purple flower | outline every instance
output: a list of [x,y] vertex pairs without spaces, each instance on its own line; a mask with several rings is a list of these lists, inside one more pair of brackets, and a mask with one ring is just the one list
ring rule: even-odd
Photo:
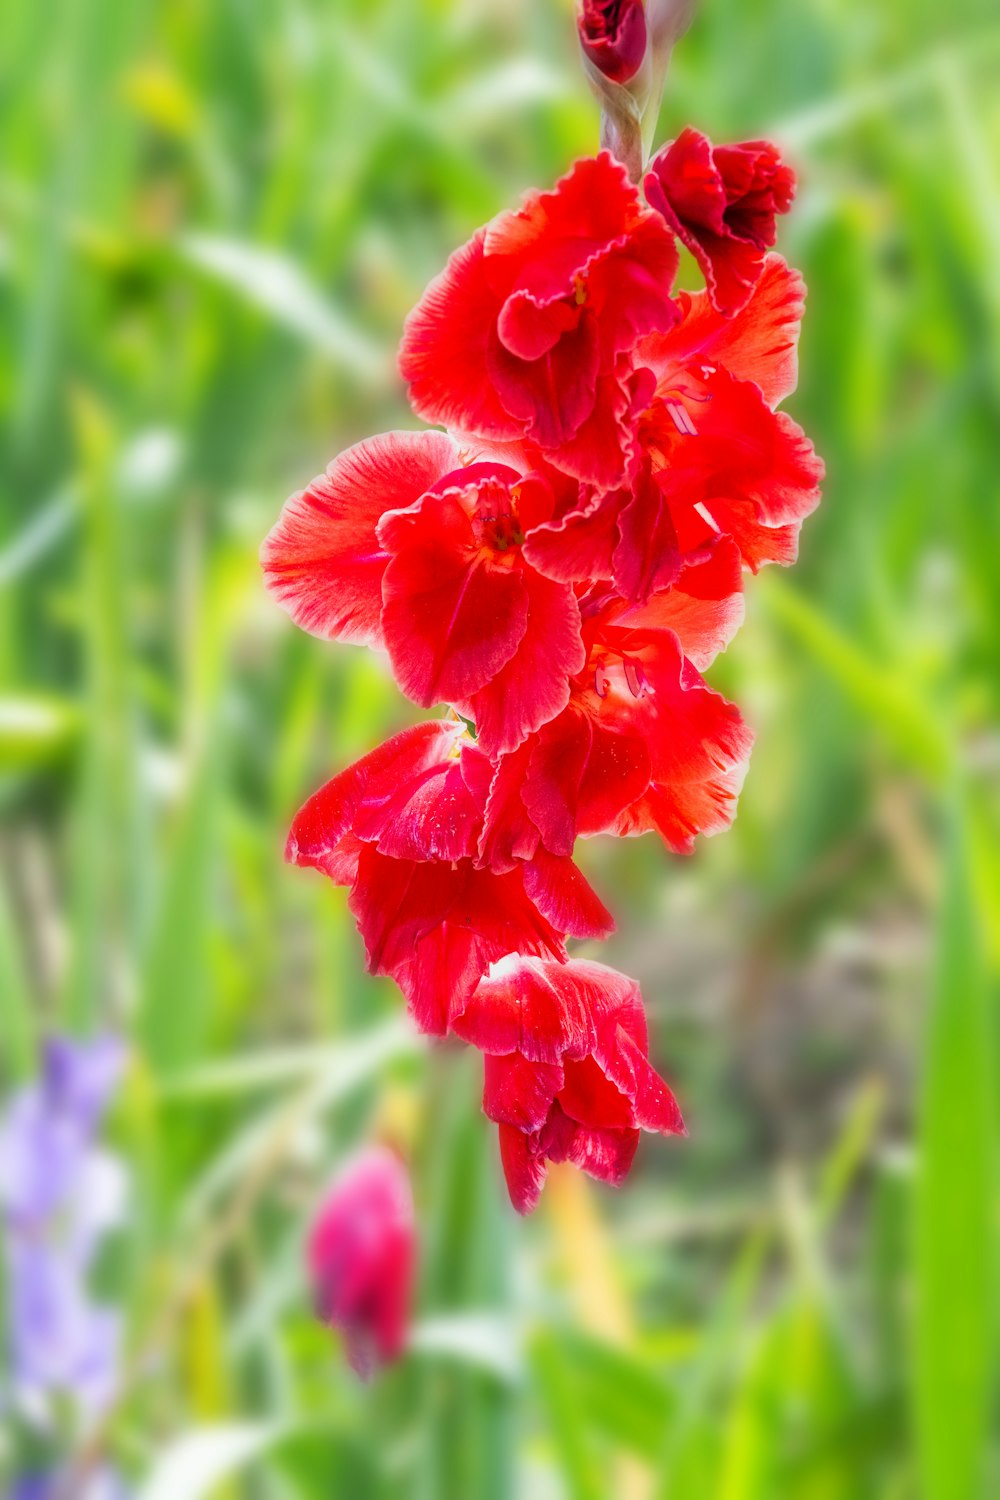
[[[23,1475],[16,1479],[11,1490],[4,1500],[52,1500],[59,1490],[59,1475],[34,1473]],[[93,1475],[86,1481],[83,1490],[73,1492],[80,1500],[125,1500],[125,1492],[118,1477],[113,1471],[105,1469]]]
[[40,1079],[14,1097],[0,1126],[0,1211],[4,1218],[8,1321],[13,1385],[21,1406],[29,1415],[45,1418],[55,1397],[68,1396],[88,1414],[102,1410],[113,1392],[118,1368],[118,1318],[89,1299],[88,1279],[93,1259],[107,1231],[120,1221],[124,1197],[124,1173],[117,1160],[98,1146],[95,1136],[104,1110],[120,1076],[125,1058],[121,1044],[109,1037],[86,1044],[56,1038],[46,1046]]

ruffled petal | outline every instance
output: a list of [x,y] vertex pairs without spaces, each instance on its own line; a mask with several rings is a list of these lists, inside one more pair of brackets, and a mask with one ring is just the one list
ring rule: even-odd
[[556,1103],[538,1139],[538,1148],[552,1162],[569,1162],[596,1179],[617,1187],[625,1181],[631,1168],[639,1142],[640,1131],[630,1129],[614,1129],[584,1126],[570,1119]]
[[603,629],[602,640],[618,640],[624,651],[632,644],[669,630],[676,635],[684,655],[702,672],[730,642],[744,618],[743,574],[739,547],[731,537],[721,536],[707,552],[687,557],[683,568],[676,581],[670,588],[655,594],[642,604],[624,604],[614,615],[612,624]]
[[453,441],[439,432],[390,432],[361,442],[340,455],[307,489],[292,497],[260,549],[266,585],[297,624],[314,634],[361,644],[380,645],[381,585],[388,556],[376,537],[376,525],[387,510],[409,506],[458,460]]
[[513,869],[518,861],[531,859],[539,847],[539,832],[529,816],[522,800],[521,789],[535,740],[529,739],[513,753],[501,756],[497,764],[486,804],[484,824],[479,847],[479,863],[499,872]]
[[534,1064],[560,1064],[564,1055],[583,1056],[594,1046],[596,1037],[590,1003],[591,996],[579,963],[559,964],[521,956],[511,956],[493,965],[454,1025],[455,1034],[489,1055],[505,1056],[517,1053]]
[[382,543],[392,554],[383,578],[383,631],[397,683],[409,697],[426,708],[440,701],[456,702],[486,685],[514,655],[528,627],[529,598],[518,569],[497,564],[476,537],[472,521],[456,492],[427,495],[411,508],[385,516],[378,529]]
[[430,285],[406,321],[398,362],[401,375],[409,384],[409,399],[414,411],[424,419],[488,438],[515,439],[523,432],[523,425],[506,410],[488,376],[487,357],[491,344],[496,343],[496,323],[503,299],[495,293],[485,269],[483,248],[486,231],[482,230],[452,255],[445,270]]
[[673,519],[670,497],[678,489],[684,495],[681,504],[688,504],[689,483],[683,474],[677,475],[670,469],[654,474],[647,462],[641,466],[634,480],[631,495],[619,512],[618,522],[619,542],[613,554],[614,582],[624,598],[645,601],[656,590],[669,588],[679,577],[684,561]]
[[611,578],[613,573],[612,557],[619,538],[617,523],[622,501],[618,493],[589,492],[574,508],[538,526],[527,536],[522,550],[525,558],[532,566],[552,579],[569,582]]
[[478,693],[456,702],[460,712],[476,723],[478,744],[492,758],[516,749],[531,733],[559,713],[569,700],[570,678],[581,670],[587,657],[581,638],[581,616],[575,595],[568,585],[555,582],[530,569],[525,569],[519,574],[528,599],[527,626],[511,658]]
[[463,725],[434,720],[403,731],[337,775],[309,799],[294,819],[289,840],[289,860],[326,869],[331,851],[337,849],[348,830],[361,841],[374,843],[382,853],[398,859],[454,861],[475,854],[482,825],[483,803],[470,792],[463,770],[463,757],[482,755],[467,740]]
[[801,274],[790,268],[780,256],[772,254],[764,257],[762,273],[747,304],[733,317],[718,313],[706,292],[679,294],[680,321],[670,332],[645,337],[637,347],[636,358],[653,369],[661,386],[669,386],[673,374],[684,368],[709,364],[722,366],[735,378],[755,382],[768,404],[774,408],[796,388],[798,369],[797,350],[806,289]]
[[619,687],[616,696],[621,714],[643,719],[651,761],[651,786],[617,821],[614,831],[623,836],[655,829],[675,853],[691,853],[696,835],[715,833],[731,824],[752,744],[752,735],[736,707],[710,688],[680,652],[679,646],[666,635],[657,649],[645,651],[640,661],[652,690],[629,705],[627,693]]
[[706,369],[703,394],[679,397],[690,419],[690,432],[677,433],[673,419],[660,413],[655,435],[668,454],[674,480],[664,491],[682,551],[691,551],[725,534],[734,537],[747,564],[756,571],[766,561],[786,562],[793,556],[800,522],[818,505],[824,467],[802,430],[783,412],[772,412],[755,383],[736,379],[722,368]]

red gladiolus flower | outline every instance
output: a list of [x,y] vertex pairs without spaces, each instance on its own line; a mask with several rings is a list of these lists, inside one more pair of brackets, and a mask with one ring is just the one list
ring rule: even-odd
[[[401,689],[423,707],[447,701],[476,722],[480,745],[491,755],[508,750],[566,706],[569,679],[583,664],[579,611],[572,587],[538,573],[525,559],[522,543],[536,521],[550,517],[554,503],[551,481],[539,472],[524,474],[507,463],[485,462],[462,465],[459,449],[443,434],[395,432],[361,443],[344,454],[308,489],[292,497],[262,549],[266,582],[296,621],[317,634],[385,646]],[[521,449],[507,452],[530,463]]]
[[492,765],[458,724],[433,721],[402,732],[330,781],[303,806],[293,823],[285,856],[292,862],[319,869],[337,884],[351,886],[349,903],[365,945],[370,973],[390,975],[399,984],[422,1031],[443,1035],[463,1008],[491,963],[515,951],[564,960],[566,937],[606,937],[614,922],[572,860],[539,849],[534,858],[499,873],[475,864]]
[[626,84],[638,71],[645,56],[647,44],[647,26],[643,0],[581,0],[578,16],[578,29],[581,47],[588,60],[606,77],[617,84]]
[[523,558],[523,543],[535,509],[551,510],[546,481],[537,475],[525,477],[504,464],[480,463],[452,471],[408,510],[389,512],[379,524],[378,537],[391,556],[383,581],[383,629],[397,681],[408,695],[423,706],[446,700],[476,722],[479,744],[489,755],[512,749],[529,733],[560,711],[569,698],[569,679],[584,663],[579,611],[572,588],[538,573]]
[[746,303],[760,275],[765,251],[775,244],[777,215],[788,211],[795,193],[795,178],[791,169],[782,163],[776,147],[767,141],[753,141],[731,146],[715,146],[699,132],[689,127],[652,159],[644,184],[647,199],[694,254],[703,272],[713,305],[724,314],[734,314]]
[[644,206],[621,165],[606,153],[578,161],[552,192],[530,194],[519,211],[501,214],[458,251],[408,318],[400,355],[400,370],[410,384],[410,402],[421,417],[484,438],[506,440],[530,437],[566,472],[601,484],[615,483],[623,471],[626,445],[628,354],[642,334],[671,327],[677,316],[670,292],[677,261],[676,247],[662,217]]
[[307,1253],[317,1315],[323,1322],[343,1331],[349,1363],[362,1378],[368,1378],[376,1366],[396,1360],[403,1353],[409,1322],[416,1257],[416,1236],[412,1195],[408,1175],[400,1161],[388,1148],[369,1148],[346,1164],[324,1200],[309,1235]]
[[548,1161],[570,1161],[598,1179],[619,1185],[628,1174],[642,1130],[681,1134],[685,1130],[676,1099],[649,1063],[647,1028],[638,984],[604,965],[576,961],[562,965],[515,957],[494,967],[456,1023],[456,1033],[485,1053],[484,1113],[499,1125],[501,1156],[512,1203],[521,1214],[531,1211],[540,1196]]
[[[450,432],[391,432],[355,445],[288,503],[261,551],[267,586],[295,621],[312,633],[385,650],[401,691],[424,708],[448,703],[451,716],[405,730],[331,779],[297,813],[285,854],[346,887],[371,973],[393,977],[423,1032],[459,1035],[485,1052],[484,1110],[497,1123],[510,1196],[522,1213],[535,1206],[549,1161],[570,1161],[610,1183],[625,1178],[641,1130],[682,1130],[675,1099],[651,1066],[638,986],[614,971],[568,958],[567,939],[606,937],[613,920],[572,860],[577,837],[655,833],[677,854],[731,823],[753,739],[740,714],[701,675],[742,622],[744,571],[794,560],[802,520],[818,502],[823,467],[802,431],[777,407],[794,387],[804,284],[769,248],[795,179],[767,141],[719,148],[690,128],[656,156],[646,178],[647,205],[609,151],[576,162],[551,192],[531,192],[517,211],[502,213],[455,253],[408,318],[398,361],[416,413]],[[607,107],[604,136],[631,157],[637,144],[618,117],[646,77],[647,22],[665,47],[641,0],[581,0],[578,24],[590,76]],[[364,1282],[340,1271],[320,1283],[323,1308],[352,1335],[373,1305]],[[702,265],[707,290],[672,295],[679,237]],[[345,1237],[332,1207],[315,1239],[317,1268]],[[393,1337],[366,1334],[379,1356]]]
[[260,551],[267,586],[299,626],[318,636],[360,644],[381,645],[381,584],[389,556],[377,541],[376,526],[387,509],[409,507],[458,460],[454,444],[443,434],[427,432],[392,432],[368,439],[343,452],[308,488],[290,498]]

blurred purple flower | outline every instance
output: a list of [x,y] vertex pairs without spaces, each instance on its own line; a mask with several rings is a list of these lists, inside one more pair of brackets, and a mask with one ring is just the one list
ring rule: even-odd
[[8,1320],[13,1384],[21,1405],[31,1414],[44,1415],[55,1396],[70,1396],[85,1412],[99,1411],[109,1400],[116,1380],[118,1360],[118,1319],[113,1312],[90,1302],[87,1281],[94,1255],[107,1231],[120,1221],[125,1189],[122,1165],[95,1142],[101,1117],[121,1074],[125,1052],[117,1039],[107,1038],[85,1044],[56,1038],[46,1046],[40,1079],[14,1096],[0,1125],[0,1210],[4,1218]]
[[[52,1500],[59,1492],[59,1474],[25,1474],[15,1480],[5,1500]],[[105,1469],[93,1475],[86,1481],[83,1490],[75,1492],[80,1500],[125,1500],[125,1491],[118,1477],[113,1471]]]

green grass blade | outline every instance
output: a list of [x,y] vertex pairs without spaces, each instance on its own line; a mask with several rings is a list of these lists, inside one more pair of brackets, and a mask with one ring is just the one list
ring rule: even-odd
[[995,1189],[991,1095],[992,1028],[973,900],[963,813],[955,808],[939,924],[937,961],[926,1024],[915,1222],[916,1299],[914,1396],[919,1458],[925,1500],[972,1500],[983,1494],[983,1470],[994,1369],[994,1277],[993,1198]]

